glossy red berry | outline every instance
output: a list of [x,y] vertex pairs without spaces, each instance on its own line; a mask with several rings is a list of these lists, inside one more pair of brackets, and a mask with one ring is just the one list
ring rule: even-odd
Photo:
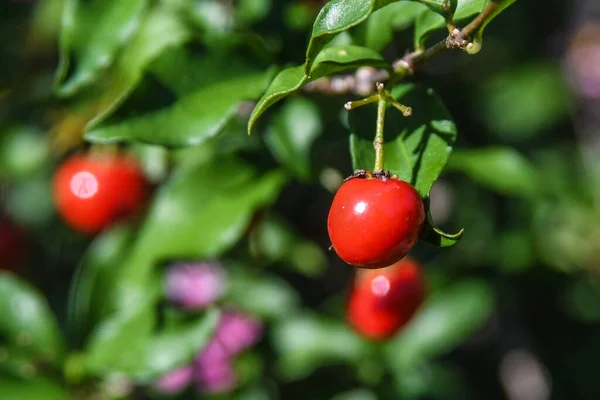
[[382,340],[390,337],[408,323],[425,299],[425,284],[421,269],[416,261],[406,258],[388,267],[375,270],[360,270],[357,274],[349,299],[347,314],[347,319],[358,333],[367,338],[374,340]]
[[129,157],[122,155],[75,155],[63,163],[56,172],[53,185],[53,195],[56,208],[59,214],[71,227],[85,234],[95,234],[117,220],[134,214],[143,204],[148,192],[148,184],[138,164]]
[[424,206],[420,194],[409,184],[399,179],[374,178],[353,178],[343,183],[334,197],[328,219],[328,231],[333,247],[340,258],[351,265],[366,268],[380,268],[388,266],[404,257],[414,246],[417,242],[425,220]]

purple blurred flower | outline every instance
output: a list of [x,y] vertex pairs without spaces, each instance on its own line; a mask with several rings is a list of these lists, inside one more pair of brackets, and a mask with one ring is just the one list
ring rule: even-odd
[[218,337],[213,337],[210,341],[198,354],[195,361],[196,365],[200,367],[210,367],[212,364],[228,362],[232,357],[232,353],[216,338]]
[[259,320],[251,316],[243,314],[239,312],[230,312],[223,313],[216,333],[216,337],[230,353],[235,354],[252,346],[258,342],[262,334],[262,326]]
[[202,366],[198,365],[194,373],[194,380],[197,384],[198,389],[203,392],[212,393],[222,393],[230,391],[235,388],[237,381],[237,377],[230,361],[228,359],[227,361],[215,362],[210,365]]
[[172,371],[158,379],[154,384],[155,389],[161,393],[170,394],[179,393],[188,387],[192,382],[194,371],[193,366],[187,366]]
[[226,277],[224,271],[217,264],[211,263],[198,263],[196,264],[180,264],[170,267],[167,273],[165,288],[167,298],[172,302],[184,308],[191,310],[198,310],[206,308],[223,296],[226,289]]

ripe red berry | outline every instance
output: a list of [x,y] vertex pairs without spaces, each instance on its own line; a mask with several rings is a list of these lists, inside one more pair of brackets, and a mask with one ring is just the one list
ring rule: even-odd
[[343,183],[334,197],[328,219],[328,233],[334,249],[342,260],[355,266],[367,268],[380,268],[388,266],[404,257],[414,246],[418,240],[425,220],[424,205],[418,192],[409,184],[398,179],[374,178],[353,178]]
[[129,157],[122,155],[75,155],[63,163],[58,169],[54,177],[53,192],[55,205],[59,214],[71,227],[85,234],[95,234],[117,220],[134,214],[144,202],[148,192],[148,184],[138,164]]
[[358,333],[369,339],[376,340],[386,339],[398,332],[413,316],[425,299],[425,284],[421,269],[416,261],[406,258],[388,267],[375,270],[360,270],[357,275],[349,299],[347,314],[348,321]]

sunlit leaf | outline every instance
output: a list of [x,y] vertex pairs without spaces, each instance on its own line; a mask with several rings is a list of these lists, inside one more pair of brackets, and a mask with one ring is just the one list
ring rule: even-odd
[[[412,107],[412,116],[404,117],[399,111],[390,107],[386,114],[384,155],[385,159],[384,169],[388,171],[414,186],[424,199],[428,197],[431,187],[443,170],[450,155],[456,136],[456,128],[451,116],[433,90],[409,84],[396,86],[392,91],[392,96],[403,104]],[[354,169],[362,169],[373,170],[375,157],[372,141],[374,137],[376,116],[376,107],[368,105],[348,112],[351,132],[350,147]]]

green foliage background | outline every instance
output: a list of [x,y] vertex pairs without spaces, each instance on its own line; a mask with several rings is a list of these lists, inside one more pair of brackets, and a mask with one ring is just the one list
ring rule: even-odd
[[[244,309],[262,318],[266,338],[239,362],[240,385],[234,392],[217,399],[520,399],[511,387],[515,374],[535,380],[539,399],[598,399],[600,390],[593,375],[600,318],[600,290],[597,273],[600,242],[597,162],[583,156],[591,145],[579,135],[596,112],[570,80],[573,66],[563,61],[574,44],[563,37],[570,35],[568,12],[576,6],[568,1],[514,2],[474,37],[473,56],[457,50],[441,54],[392,91],[393,96],[414,109],[408,120],[391,108],[386,123],[386,168],[413,184],[428,202],[433,219],[448,232],[466,231],[459,243],[446,249],[420,243],[411,254],[424,265],[431,295],[411,323],[388,342],[371,344],[354,333],[344,322],[344,304],[354,271],[328,250],[326,214],[337,186],[356,168],[372,168],[375,107],[348,112],[342,106],[359,95],[320,93],[305,86],[321,77],[338,76],[366,66],[392,71],[392,62],[410,51],[424,49],[447,35],[445,20],[450,14],[461,27],[486,7],[487,0],[438,1],[312,0],[42,0],[4,2],[0,19],[0,207],[26,232],[27,261],[18,274],[0,273],[0,399],[85,399],[92,390],[101,398],[159,398],[148,387],[157,377],[191,360],[215,330],[221,306]],[[92,239],[81,237],[64,225],[55,213],[50,190],[53,172],[64,157],[92,146],[119,146],[135,155],[156,187],[146,215],[139,222],[119,224]],[[169,261],[219,259],[227,268],[231,286],[224,303],[193,318],[163,306],[162,276]],[[427,241],[447,246],[456,241],[432,235]],[[123,380],[131,385],[125,394],[109,390]],[[518,354],[526,358],[520,363],[506,364]],[[192,389],[180,398],[199,397]]]

